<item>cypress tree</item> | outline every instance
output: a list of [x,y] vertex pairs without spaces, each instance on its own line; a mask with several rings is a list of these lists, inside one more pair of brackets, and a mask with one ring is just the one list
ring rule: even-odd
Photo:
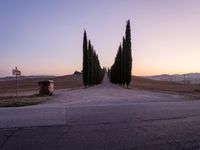
[[131,77],[132,73],[131,75],[132,71],[131,73],[132,69],[132,55],[131,50],[132,52],[131,47],[131,31],[130,24],[130,20],[127,21],[125,36],[126,36],[126,58],[127,64],[126,62],[127,67],[126,74],[126,79],[125,81],[128,89],[128,87],[131,81]]
[[119,50],[118,49],[119,53],[118,64],[119,70],[118,74],[119,78],[119,81],[118,81],[121,86],[122,84],[122,73],[121,73],[123,68],[122,63],[122,50],[121,45],[120,43]]
[[123,38],[123,47],[122,56],[123,60],[122,58],[123,63],[122,61],[123,68],[122,71],[122,85],[125,86],[126,79],[126,75],[127,71],[126,72],[127,68],[127,62],[126,55],[127,57],[126,52],[126,42],[124,36]]
[[94,48],[92,45],[91,58],[91,85],[92,85],[96,84],[94,83],[95,81],[94,77],[95,79],[94,74],[94,69],[95,71],[94,66],[95,68],[94,63],[94,58],[95,60],[94,55]]
[[93,57],[93,63],[94,77],[94,83],[95,85],[97,81],[96,77],[97,71],[96,58],[96,54],[94,50]]
[[83,66],[82,70],[83,76],[82,77],[84,86],[87,87],[88,83],[88,61],[87,63],[88,59],[88,50],[87,39],[87,35],[85,30],[84,29],[83,44],[83,64],[82,68]]
[[122,45],[120,44],[117,54],[115,58],[114,64],[111,67],[109,75],[111,83],[119,84],[123,86],[127,85],[127,89],[131,81],[131,77],[132,63],[131,44],[131,35],[130,20],[128,20],[126,25],[125,36],[126,37],[123,37]]
[[120,50],[120,46],[118,49],[116,60],[116,83],[119,84],[120,84],[120,75],[121,77],[120,72],[121,71],[120,68],[121,68],[120,65],[120,54],[121,56]]
[[102,83],[101,82],[101,69],[98,57],[98,55],[96,55],[96,68],[97,66],[96,71],[96,84]]
[[88,63],[87,61],[88,65],[88,83],[90,86],[92,82],[91,81],[91,72],[92,66],[91,63],[92,65],[91,60],[92,55],[91,57],[92,48],[90,40],[89,39],[88,50]]
[[120,72],[121,78],[121,83],[120,81],[121,86],[124,86],[124,55],[123,48],[123,44],[122,42],[121,51],[121,60],[119,61],[121,61],[120,65],[122,66],[120,66],[121,70]]
[[82,76],[84,86],[87,87],[88,85],[92,85],[96,84],[101,83],[102,80],[104,76],[104,70],[101,68],[100,63],[98,57],[98,56],[95,51],[92,45],[90,39],[88,42],[87,39],[86,31],[84,29],[83,46],[83,68],[82,70],[83,74],[83,78]]
[[110,77],[110,68],[108,66],[108,72],[107,70],[108,74],[109,79]]

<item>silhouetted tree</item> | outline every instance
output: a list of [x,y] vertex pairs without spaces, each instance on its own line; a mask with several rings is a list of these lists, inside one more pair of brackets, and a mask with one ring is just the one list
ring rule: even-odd
[[82,71],[83,75],[82,77],[83,79],[83,83],[86,88],[88,84],[88,51],[87,36],[86,31],[84,30],[83,45],[83,67]]
[[122,79],[122,73],[123,69],[122,62],[122,55],[123,57],[122,52],[121,43],[118,50],[118,61],[117,59],[118,63],[118,80],[120,85],[122,85],[123,84]]
[[131,31],[130,24],[130,20],[127,21],[125,36],[126,36],[126,59],[127,63],[126,64],[127,68],[126,72],[127,71],[126,75],[126,79],[125,83],[126,83],[128,89],[128,87],[131,81],[132,71],[132,55],[131,50],[132,52],[131,47]]
[[94,75],[94,49],[92,45],[91,50],[91,73],[90,71],[91,75],[91,85],[94,85],[95,80],[93,79],[95,78]]
[[122,80],[123,81],[122,84],[124,86],[125,86],[127,75],[127,54],[126,41],[124,36],[123,38],[123,49],[122,54],[123,52],[122,56],[123,54],[123,66],[122,77],[123,75]]
[[90,39],[88,43],[87,40],[87,38],[86,31],[84,31],[83,44],[83,82],[85,87],[87,87],[89,85],[93,85],[101,83],[102,80],[104,76],[105,70],[101,68],[100,63],[98,57],[98,56],[95,51],[92,45]]
[[110,78],[110,68],[108,66],[108,78]]
[[128,89],[128,87],[131,81],[131,77],[132,63],[131,44],[131,33],[130,24],[130,20],[127,21],[125,36],[124,38],[123,36],[122,47],[120,43],[120,45],[118,49],[117,55],[116,55],[114,63],[111,67],[110,74],[110,80],[112,83],[119,84],[123,86],[126,85]]
[[97,84],[97,68],[98,70],[97,65],[97,61],[96,52],[94,50],[93,57],[93,65],[94,79],[94,84]]
[[91,79],[92,65],[91,59],[92,55],[92,48],[90,40],[89,39],[88,50],[88,85],[91,85],[92,82]]

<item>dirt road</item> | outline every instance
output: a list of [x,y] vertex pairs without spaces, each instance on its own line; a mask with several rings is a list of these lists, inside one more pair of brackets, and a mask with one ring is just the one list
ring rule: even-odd
[[127,89],[123,88],[118,85],[111,84],[106,74],[105,76],[102,83],[102,84],[95,86],[87,88],[82,88],[75,90],[61,90],[56,92],[55,96],[51,100],[44,104],[45,105],[53,105],[60,106],[58,105],[67,106],[73,106],[94,105],[98,105],[117,104],[138,103],[151,102],[173,102],[182,101],[186,98],[184,96],[178,95],[155,92],[145,91],[146,90],[131,89]]

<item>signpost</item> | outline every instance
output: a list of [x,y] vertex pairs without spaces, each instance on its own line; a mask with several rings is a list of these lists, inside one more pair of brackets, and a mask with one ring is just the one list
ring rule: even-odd
[[16,75],[16,95],[18,98],[18,76],[22,75],[21,74],[21,71],[18,70],[16,66],[15,69],[12,70],[12,74],[15,75]]

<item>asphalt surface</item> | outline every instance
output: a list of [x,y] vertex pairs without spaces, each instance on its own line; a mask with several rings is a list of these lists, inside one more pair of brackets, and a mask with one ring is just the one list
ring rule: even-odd
[[[0,109],[0,120],[1,126],[0,133],[0,150],[75,150],[196,150],[200,149],[200,101],[196,100],[188,100],[181,96],[177,96],[160,93],[151,93],[144,91],[137,91],[120,89],[111,85],[105,80],[102,85],[89,89],[85,89],[75,90],[71,93],[62,91],[57,97],[48,103],[36,106],[14,109]],[[119,91],[127,92],[129,99],[126,97],[120,97]],[[76,101],[74,95],[78,95],[83,98]],[[93,96],[88,92],[92,90],[97,92]],[[116,97],[113,96],[115,92],[118,92]],[[99,98],[99,91],[103,96]],[[136,96],[130,97],[133,92]],[[7,113],[8,119],[5,118]],[[19,118],[20,114],[23,117]],[[83,93],[79,94],[81,90]],[[70,95],[71,99],[68,96]]]

